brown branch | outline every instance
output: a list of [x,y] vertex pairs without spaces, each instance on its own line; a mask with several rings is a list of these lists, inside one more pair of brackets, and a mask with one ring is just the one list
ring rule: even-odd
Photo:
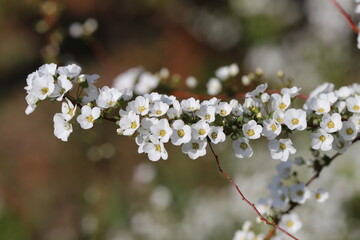
[[328,0],[332,2],[332,3],[344,17],[352,29],[356,34],[359,34],[360,30],[359,29],[356,25],[351,18],[351,17],[341,6],[336,0]]
[[300,240],[288,232],[282,228],[277,225],[277,223],[273,222],[271,222],[264,217],[259,211],[256,207],[255,204],[249,201],[242,192],[238,186],[231,178],[226,172],[224,172],[221,166],[219,159],[217,155],[214,151],[210,141],[208,141],[211,151],[215,158],[217,165],[218,169],[223,176],[228,179],[229,182],[234,186],[241,197],[243,201],[245,201],[255,212],[260,218],[263,221],[267,224],[270,225],[284,233],[293,239],[298,240]]

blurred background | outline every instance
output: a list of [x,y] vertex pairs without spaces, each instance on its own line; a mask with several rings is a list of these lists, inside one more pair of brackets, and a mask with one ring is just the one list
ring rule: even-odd
[[[141,66],[153,73],[165,67],[180,80],[177,90],[206,94],[205,87],[207,81],[218,67],[236,62],[240,68],[239,79],[235,79],[241,88],[241,76],[261,67],[272,89],[280,86],[275,76],[278,70],[283,70],[288,78],[306,94],[325,81],[334,83],[338,87],[359,81],[360,52],[356,47],[356,37],[343,17],[329,1],[293,0],[242,0],[100,0],[55,1],[23,0],[18,1],[0,0],[0,79],[1,83],[0,94],[0,239],[87,240],[97,239],[112,240],[175,240],[179,239],[204,240],[232,239],[235,230],[240,229],[246,219],[255,220],[254,212],[242,202],[228,182],[218,172],[212,155],[192,161],[177,148],[168,145],[169,160],[151,163],[145,155],[137,155],[137,146],[132,138],[117,136],[114,123],[104,122],[87,131],[76,127],[68,142],[64,143],[54,137],[52,116],[61,109],[58,103],[43,103],[30,117],[23,114],[26,106],[24,89],[26,76],[44,63],[53,62],[62,65],[75,62],[82,67],[84,73],[101,75],[98,86],[111,85],[116,76],[130,68]],[[354,146],[325,171],[313,187],[324,186],[330,193],[330,199],[322,205],[310,202],[297,211],[303,222],[303,228],[297,236],[301,239],[359,239],[360,160]],[[275,172],[276,161],[271,160],[267,151],[256,151],[252,159],[236,159],[228,142],[215,147],[225,168],[236,180],[252,202],[269,195],[267,186]],[[299,135],[294,141],[300,156],[308,157],[308,136]],[[185,78],[191,75],[198,79],[198,86],[191,90],[185,86]],[[356,3],[346,0],[338,1],[356,20],[353,10]],[[265,142],[258,141],[254,149],[266,148]],[[266,233],[268,227],[258,225],[257,229]],[[303,179],[307,179],[311,173],[305,171]],[[242,86],[244,92],[253,88]]]

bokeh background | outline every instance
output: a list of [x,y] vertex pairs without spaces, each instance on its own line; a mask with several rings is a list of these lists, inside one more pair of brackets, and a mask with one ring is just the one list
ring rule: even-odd
[[[45,62],[54,62],[61,65],[74,62],[80,64],[84,73],[101,75],[98,86],[110,85],[117,75],[129,68],[142,66],[153,73],[166,66],[172,74],[179,74],[180,80],[177,90],[205,94],[205,83],[219,66],[237,63],[240,67],[239,84],[242,76],[261,67],[272,89],[280,86],[275,76],[280,69],[306,94],[325,81],[334,83],[338,87],[360,81],[360,51],[356,47],[356,37],[342,16],[329,1],[295,0],[82,0],[73,1],[0,0],[0,110],[0,239],[87,240],[97,239],[112,240],[175,240],[179,239],[206,240],[232,239],[235,230],[240,229],[246,219],[255,220],[255,215],[249,207],[242,202],[228,182],[218,172],[212,155],[192,161],[177,148],[168,146],[169,160],[151,163],[145,155],[137,155],[137,147],[132,138],[116,136],[115,124],[104,122],[87,131],[76,127],[68,142],[64,143],[54,137],[52,117],[61,107],[56,103],[43,103],[31,116],[24,116],[26,106],[24,89],[26,76]],[[304,227],[298,235],[301,239],[360,239],[360,229],[360,185],[359,156],[355,149],[360,146],[354,146],[328,169],[312,187],[323,186],[329,190],[331,198],[321,205],[310,201],[296,211],[301,217]],[[239,160],[234,157],[229,142],[215,147],[226,170],[233,176],[250,199],[254,201],[269,194],[266,187],[275,173],[276,162],[270,159],[264,142],[259,141],[253,158]],[[300,135],[294,140],[300,155],[308,158],[308,137]],[[183,80],[190,74],[199,80],[198,87],[189,91]],[[339,0],[340,4],[356,19],[353,1]],[[268,227],[255,225],[257,229],[266,233]],[[303,172],[303,180],[307,179],[311,172]]]

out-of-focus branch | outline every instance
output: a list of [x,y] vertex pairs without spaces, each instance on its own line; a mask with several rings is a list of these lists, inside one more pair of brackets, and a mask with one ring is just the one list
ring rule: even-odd
[[352,29],[356,34],[359,34],[360,32],[359,28],[357,26],[353,21],[351,17],[341,6],[336,0],[328,0],[331,1],[333,4],[344,17]]

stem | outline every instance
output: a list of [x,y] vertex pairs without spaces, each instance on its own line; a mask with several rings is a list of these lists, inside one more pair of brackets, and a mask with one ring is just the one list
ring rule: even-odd
[[242,192],[238,186],[231,178],[226,172],[224,172],[222,168],[218,157],[214,151],[210,141],[208,139],[209,146],[213,155],[214,155],[217,165],[218,169],[223,176],[228,179],[229,182],[234,186],[241,197],[243,201],[245,201],[255,212],[260,218],[263,221],[267,224],[272,226],[277,229],[281,231],[293,239],[298,240],[300,240],[288,232],[282,228],[277,225],[277,223],[273,222],[271,222],[264,217],[259,211],[256,207],[255,204],[249,201]]
[[356,34],[359,34],[360,30],[359,29],[356,25],[351,18],[351,17],[341,6],[336,0],[328,0],[332,2],[332,3],[344,17],[352,29]]

